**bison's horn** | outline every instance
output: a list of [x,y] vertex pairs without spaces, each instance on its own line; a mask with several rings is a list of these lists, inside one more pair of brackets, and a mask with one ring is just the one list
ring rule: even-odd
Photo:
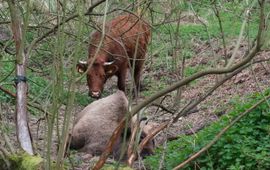
[[87,62],[85,61],[81,61],[80,59],[79,64],[87,64]]
[[116,61],[112,61],[110,62],[106,62],[105,61],[104,66],[107,66],[112,64]]

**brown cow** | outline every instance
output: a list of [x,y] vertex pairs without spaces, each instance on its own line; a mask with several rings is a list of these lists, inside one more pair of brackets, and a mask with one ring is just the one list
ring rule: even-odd
[[[147,47],[151,35],[150,27],[146,22],[139,18],[131,14],[122,15],[115,18],[105,25],[105,36],[103,37],[101,32],[97,31],[92,34],[88,51],[88,62],[80,62],[77,64],[77,68],[80,73],[87,71],[87,79],[89,90],[89,95],[94,98],[100,98],[103,87],[107,79],[114,75],[118,76],[118,89],[125,92],[125,81],[128,67],[134,63],[134,78],[137,91],[139,87],[140,75],[144,64]],[[101,41],[102,41],[100,48],[98,48]]]

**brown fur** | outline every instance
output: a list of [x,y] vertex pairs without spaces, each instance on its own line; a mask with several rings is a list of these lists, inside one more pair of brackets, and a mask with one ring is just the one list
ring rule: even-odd
[[[117,92],[109,96],[96,101],[90,104],[79,113],[76,115],[73,128],[71,137],[70,148],[74,149],[94,155],[100,155],[104,150],[113,132],[118,125],[121,119],[124,118],[128,110],[128,101],[125,95],[122,91],[118,90]],[[113,156],[118,159],[120,155],[121,151],[121,145],[123,142],[123,137],[125,136],[120,136],[113,148]],[[153,153],[154,145],[153,139],[152,141],[148,142],[142,152],[141,156],[149,155]],[[136,122],[132,120],[131,125],[128,131],[133,131],[133,125]],[[143,129],[140,138],[143,139],[147,134]],[[132,132],[128,132],[126,141],[128,141],[130,136]]]
[[114,130],[117,126],[119,122],[125,115],[127,111],[128,107],[128,101],[125,95],[122,91],[117,91],[116,93],[105,98],[96,101],[90,104],[77,115],[76,114],[75,123],[72,133],[72,137],[70,145],[71,148],[78,149],[83,152],[86,152],[93,155],[99,155],[104,149]]
[[[79,64],[77,65],[78,70],[86,71],[88,67],[87,78],[89,93],[92,97],[100,97],[105,82],[106,82],[107,78],[111,77],[111,76],[116,75],[118,78],[118,88],[123,91],[125,91],[125,79],[126,79],[127,70],[129,68],[129,63],[128,62],[130,62],[131,66],[133,62],[135,60],[135,64],[133,68],[134,68],[134,79],[135,79],[135,84],[138,91],[138,88],[139,88],[140,75],[145,61],[145,54],[146,54],[147,46],[150,40],[151,32],[150,32],[150,26],[144,21],[131,14],[123,15],[117,17],[106,24],[106,36],[102,39],[102,35],[101,32],[97,31],[92,34],[88,52],[90,54],[88,55],[88,60],[86,65]],[[97,46],[99,45],[100,41],[102,41],[101,49],[97,52]],[[114,63],[108,66],[104,66],[104,63],[114,61]],[[95,61],[93,61],[93,58],[97,52],[96,58]],[[98,91],[99,95],[93,95],[94,93],[97,93]],[[91,68],[88,68],[90,65],[93,62],[93,65],[91,66]]]

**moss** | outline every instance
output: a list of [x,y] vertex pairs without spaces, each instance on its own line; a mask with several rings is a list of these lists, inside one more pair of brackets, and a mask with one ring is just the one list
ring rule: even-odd
[[43,161],[41,157],[37,156],[32,156],[26,153],[21,153],[23,154],[18,154],[9,156],[10,163],[11,167],[11,169],[18,170],[37,170],[42,169],[42,163]]

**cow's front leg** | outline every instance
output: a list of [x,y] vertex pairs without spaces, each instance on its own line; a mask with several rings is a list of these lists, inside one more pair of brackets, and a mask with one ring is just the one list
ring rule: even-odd
[[121,70],[117,76],[118,76],[118,89],[124,91],[122,92],[126,92],[125,89],[125,83],[127,71],[125,70],[126,71]]

